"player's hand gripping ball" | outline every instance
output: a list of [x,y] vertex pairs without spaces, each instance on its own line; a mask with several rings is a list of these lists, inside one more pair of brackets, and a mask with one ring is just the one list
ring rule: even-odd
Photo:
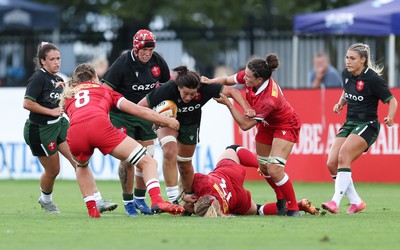
[[163,101],[156,106],[154,108],[155,111],[160,114],[168,117],[172,117],[176,118],[177,114],[177,106],[174,101],[168,100],[164,100],[166,101]]

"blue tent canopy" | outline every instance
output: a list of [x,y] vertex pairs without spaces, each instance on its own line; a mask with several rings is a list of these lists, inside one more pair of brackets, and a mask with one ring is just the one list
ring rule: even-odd
[[[349,34],[356,35],[379,36],[389,36],[389,51],[388,55],[389,77],[389,85],[393,86],[395,82],[395,36],[400,34],[400,0],[367,0],[359,3],[344,7],[331,10],[307,14],[300,14],[295,16],[293,27],[295,35],[293,40],[296,41],[299,34]],[[296,51],[296,45],[294,45],[294,51]]]
[[59,10],[56,6],[41,4],[27,0],[0,0],[0,30],[21,29],[44,30],[49,30],[53,29],[58,28],[59,24]]
[[294,33],[300,33],[327,34],[349,34],[377,36],[383,36],[391,34],[400,35],[400,0],[368,0],[360,3],[332,10],[313,13],[296,15],[294,23]]

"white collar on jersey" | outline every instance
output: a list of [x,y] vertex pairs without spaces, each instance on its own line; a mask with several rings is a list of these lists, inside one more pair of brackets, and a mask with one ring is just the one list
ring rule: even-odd
[[269,79],[265,81],[257,91],[255,94],[256,95],[257,95],[263,91],[263,90],[267,88],[269,83]]
[[133,61],[136,61],[134,55],[134,51],[132,48],[130,55],[131,53],[131,57]]

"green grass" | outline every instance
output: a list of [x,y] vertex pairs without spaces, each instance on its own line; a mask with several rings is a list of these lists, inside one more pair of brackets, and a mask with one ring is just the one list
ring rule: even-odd
[[[399,185],[369,184],[356,184],[357,191],[367,204],[367,209],[359,214],[347,215],[348,200],[344,197],[338,214],[334,215],[316,216],[306,215],[299,218],[268,216],[239,216],[227,218],[208,218],[173,216],[165,214],[132,218],[126,217],[121,200],[121,189],[118,181],[97,181],[104,198],[116,201],[119,205],[116,211],[102,214],[102,219],[89,219],[77,183],[73,181],[57,181],[53,197],[62,215],[44,214],[37,201],[39,194],[38,180],[0,180],[0,249],[154,249],[162,250],[167,249],[271,249],[336,249],[396,249],[400,243],[400,214]],[[294,183],[298,199],[309,198],[316,205],[329,200],[333,193],[333,183],[324,184],[308,183]],[[248,182],[245,187],[253,193],[253,199],[260,204],[274,200],[273,192],[265,182]]]

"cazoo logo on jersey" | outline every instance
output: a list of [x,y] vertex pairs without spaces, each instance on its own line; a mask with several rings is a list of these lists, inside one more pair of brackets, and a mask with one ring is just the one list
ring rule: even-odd
[[156,81],[156,83],[144,84],[134,84],[132,87],[133,90],[136,91],[150,90],[154,89],[157,83]]
[[197,104],[194,106],[182,107],[178,108],[178,112],[182,113],[191,112],[200,108],[201,108],[201,104]]
[[55,99],[60,100],[61,98],[61,94],[56,92],[51,92],[50,94],[50,98],[53,99]]
[[348,99],[356,101],[360,101],[360,102],[364,100],[364,97],[363,96],[359,96],[347,93],[345,93],[345,98]]

